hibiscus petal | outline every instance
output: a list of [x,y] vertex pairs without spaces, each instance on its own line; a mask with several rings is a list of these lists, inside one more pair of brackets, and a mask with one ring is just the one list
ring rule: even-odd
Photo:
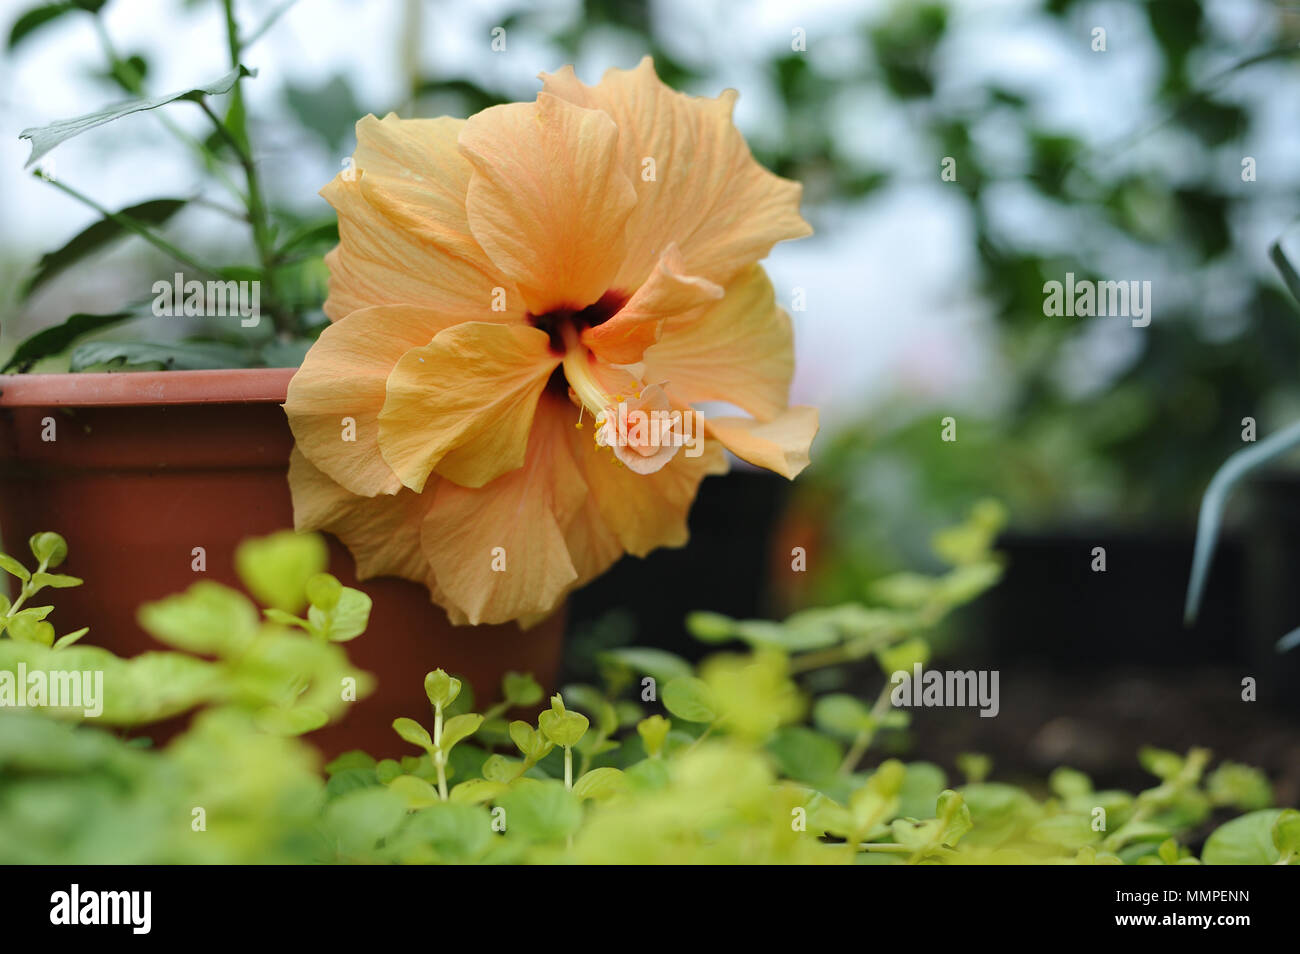
[[402,120],[390,115],[381,121],[369,116],[357,123],[358,146],[352,168],[339,174],[320,192],[339,213],[340,245],[325,257],[330,269],[329,295],[324,312],[334,321],[360,308],[379,304],[408,304],[422,306],[459,320],[500,320],[524,315],[523,300],[514,287],[495,267],[472,236],[464,207],[472,168],[455,144],[463,120]]
[[732,417],[712,418],[707,421],[706,430],[733,453],[752,464],[765,468],[792,479],[808,465],[810,445],[818,430],[818,412],[816,408],[796,405],[770,421],[762,421]]
[[646,348],[658,341],[665,319],[688,312],[696,307],[722,298],[724,293],[721,287],[705,279],[684,274],[683,258],[676,245],[670,244],[649,276],[628,301],[612,318],[598,325],[585,329],[581,337],[584,344],[603,360],[615,364],[632,364],[640,361]]
[[776,242],[812,234],[799,212],[801,184],[773,175],[758,164],[730,118],[737,93],[729,89],[716,99],[695,98],[676,92],[660,81],[648,56],[632,71],[609,69],[597,86],[589,87],[579,81],[570,66],[542,76],[545,91],[583,107],[605,110],[618,125],[620,166],[636,187],[637,202],[627,222],[628,241],[627,258],[615,280],[615,287],[636,289],[650,272],[664,247],[676,240],[691,273],[723,285],[739,269],[765,256]]
[[406,230],[490,272],[490,260],[472,236],[465,207],[472,166],[459,152],[457,139],[466,121],[449,117],[429,119],[402,119],[391,113],[380,120],[370,114],[356,123],[357,148],[354,154],[354,169],[360,173],[361,194],[374,206]]
[[[605,520],[595,494],[589,492],[584,496],[581,507],[576,511],[565,532],[565,543],[578,576],[573,586],[582,585],[605,571],[625,553],[618,536]],[[569,437],[568,451],[573,461],[584,476],[584,487],[589,464],[599,455],[593,452],[589,423],[581,429],[574,427],[566,418],[566,426]]]
[[794,367],[792,326],[788,314],[776,304],[772,286],[764,270],[755,264],[738,275],[727,287],[724,296],[715,303],[666,321],[658,342],[645,351],[643,376],[648,380],[665,380],[674,399],[687,403],[724,400],[762,419],[777,415],[787,406],[789,389]]
[[610,287],[625,253],[624,223],[636,199],[635,189],[618,165],[618,130],[606,113],[579,107],[544,93],[535,102],[494,106],[469,118],[459,136],[460,149],[474,167],[467,194],[468,222],[475,238],[499,269],[518,285],[528,310],[538,315],[562,308],[581,308],[598,300]]
[[688,539],[687,516],[701,481],[706,475],[726,473],[727,463],[719,445],[700,434],[702,453],[692,457],[685,447],[661,469],[651,474],[639,475],[619,462],[608,449],[589,444],[584,459],[584,474],[602,516],[623,547],[635,556],[644,556],[660,546],[674,547],[684,545]]
[[475,490],[440,480],[422,527],[422,539],[436,582],[446,599],[473,623],[494,623],[550,612],[579,578],[569,554],[563,530],[582,506],[588,490],[568,451],[563,419],[549,409],[557,403],[553,399],[537,414],[524,465]]
[[403,485],[379,453],[379,414],[386,397],[386,380],[402,355],[411,348],[425,345],[450,322],[438,313],[412,306],[392,305],[361,309],[327,327],[307,354],[300,369],[290,381],[285,409],[300,452],[329,477],[351,493],[369,496],[394,493]]
[[351,494],[314,466],[300,450],[295,448],[290,457],[288,478],[293,500],[295,528],[301,531],[320,530],[334,534],[351,552],[356,562],[358,580],[379,576],[395,576],[424,583],[431,569],[421,549],[420,525],[432,501],[432,493],[417,494],[404,488],[395,493],[368,497]]
[[379,415],[379,443],[383,457],[404,485],[420,492],[433,469],[466,487],[479,487],[524,463],[526,447],[538,399],[559,359],[550,351],[548,335],[532,327],[468,321],[442,330],[427,345],[406,351],[387,379],[386,398]]

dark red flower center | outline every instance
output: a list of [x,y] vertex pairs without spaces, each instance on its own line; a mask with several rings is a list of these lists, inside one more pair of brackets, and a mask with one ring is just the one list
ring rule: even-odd
[[621,291],[611,290],[605,293],[595,302],[582,308],[559,308],[540,315],[528,314],[526,320],[549,336],[551,350],[558,355],[564,355],[566,348],[564,337],[565,327],[571,328],[579,334],[587,328],[597,326],[613,317],[626,303],[628,296]]

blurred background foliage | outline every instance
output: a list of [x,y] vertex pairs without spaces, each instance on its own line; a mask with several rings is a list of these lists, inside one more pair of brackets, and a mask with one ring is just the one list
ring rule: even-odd
[[[691,655],[681,621],[687,610],[708,609],[742,618],[868,599],[867,582],[902,568],[937,571],[931,536],[988,495],[1005,502],[1009,515],[1007,578],[975,607],[934,636],[937,654],[977,652],[1006,671],[1007,719],[966,721],[926,712],[919,719],[935,759],[977,750],[1034,771],[1066,761],[1101,774],[1129,761],[1138,736],[1176,749],[1203,742],[1284,775],[1288,800],[1300,784],[1294,722],[1267,718],[1235,697],[1244,660],[1293,703],[1297,661],[1275,655],[1273,642],[1300,621],[1300,596],[1287,600],[1300,558],[1300,487],[1287,477],[1275,488],[1280,519],[1255,520],[1288,543],[1223,551],[1200,632],[1188,634],[1180,616],[1195,510],[1212,473],[1242,442],[1243,418],[1254,418],[1261,438],[1300,417],[1300,316],[1269,246],[1300,262],[1300,6],[1269,0],[809,0],[796,6],[777,0],[486,0],[239,0],[240,29],[260,74],[247,82],[247,129],[270,202],[277,295],[309,333],[323,321],[324,254],[338,238],[331,210],[316,194],[352,151],[359,115],[461,116],[536,93],[536,73],[573,62],[585,83],[651,54],[664,81],[693,95],[740,88],[736,119],[762,164],[801,183],[814,238],[776,247],[767,263],[782,302],[806,289],[809,311],[792,310],[799,358],[793,400],[820,406],[824,422],[809,468],[794,485],[748,472],[705,483],[693,512],[691,546],[623,562],[570,601],[569,676],[586,679],[596,652],[641,643]],[[7,215],[0,241],[0,357],[32,333],[77,313],[128,313],[91,338],[169,340],[194,329],[146,316],[152,282],[177,268],[163,252],[121,234],[83,248],[61,273],[25,294],[38,261],[98,218],[67,219],[72,200],[18,173],[28,153],[16,132],[144,91],[159,94],[226,71],[217,0],[0,0],[0,104],[6,116],[0,191]],[[59,180],[114,191],[113,209],[149,205],[161,232],[233,277],[259,277],[246,222],[229,214],[241,184],[236,156],[194,109],[129,119],[59,149]],[[1044,283],[1076,279],[1152,281],[1153,319],[1144,329],[1120,319],[1044,317]],[[204,325],[210,344],[243,349],[255,362],[293,363],[304,342],[279,340],[266,322],[256,331]],[[1110,546],[1113,573],[1088,570],[1098,539]],[[509,52],[490,53],[492,28],[505,28]],[[794,546],[807,550],[808,573],[790,572]],[[942,418],[956,417],[957,443],[940,440]],[[33,370],[65,370],[66,356],[38,361]],[[1096,27],[1107,29],[1107,51],[1092,51]],[[1244,158],[1258,159],[1256,180],[1242,179]],[[1209,662],[1225,667],[1193,678],[1188,667]]]
[[[797,489],[794,523],[812,525],[835,556],[807,599],[842,599],[861,578],[923,558],[928,532],[988,493],[1007,501],[1015,528],[1031,529],[1109,520],[1125,526],[1188,525],[1210,474],[1241,442],[1242,417],[1256,417],[1261,433],[1300,414],[1300,328],[1295,304],[1263,249],[1300,212],[1295,169],[1260,168],[1257,181],[1242,181],[1242,160],[1271,138],[1296,143],[1296,68],[1300,18],[1294,5],[1187,0],[1033,1],[1007,4],[876,2],[833,4],[835,31],[812,30],[806,46],[738,43],[762,120],[739,119],[760,162],[805,185],[806,208],[823,241],[834,246],[845,209],[872,209],[877,199],[917,181],[935,185],[944,159],[955,160],[956,180],[942,184],[966,228],[964,295],[986,319],[984,351],[969,358],[988,395],[969,403],[939,382],[926,394],[898,387],[855,408],[844,398],[816,448],[815,463]],[[328,209],[302,185],[303,168],[334,166],[352,150],[354,120],[365,112],[460,116],[525,95],[515,73],[430,54],[421,38],[448,22],[453,4],[395,0],[381,6],[399,27],[379,66],[402,77],[387,101],[376,101],[356,70],[280,77],[266,71],[254,81],[272,114],[248,117],[272,198],[280,294],[311,328],[319,325],[325,273],[319,257],[336,238]],[[650,52],[664,81],[689,92],[715,95],[728,73],[717,58],[682,40],[679,4],[632,0],[571,0],[561,3],[496,3],[487,16],[544,69],[563,63],[629,65]],[[987,42],[988,17],[997,15],[1033,20],[1045,58],[1066,47],[1076,52],[1059,69],[1076,71],[1098,24],[1109,25],[1107,52],[1090,55],[1137,58],[1131,98],[1106,103],[1125,135],[1086,136],[1045,94],[983,68],[960,70],[965,48]],[[95,76],[105,99],[155,88],[152,49],[116,46],[101,24],[117,3],[79,2],[16,7],[6,26],[11,57],[93,10],[110,63],[74,60],[66,66]],[[1140,330],[1121,320],[1044,318],[1043,285],[1070,272],[1079,278],[1152,280],[1155,320]],[[77,309],[49,291],[32,306],[13,291],[38,250],[23,246],[20,225],[8,223],[5,346]],[[248,255],[220,229],[195,226],[191,210],[211,215],[219,203],[205,186],[176,221],[235,276]],[[313,3],[237,3],[250,42],[311,9]],[[743,32],[748,16],[797,24],[798,14],[764,4],[703,4],[718,25]],[[153,249],[135,247],[127,270],[168,274],[170,267]],[[959,451],[938,439],[939,419],[958,400]],[[220,161],[203,160],[210,178],[231,174],[227,144],[211,140]],[[799,359],[816,370],[854,358],[813,349]],[[886,328],[890,313],[839,317]],[[207,0],[178,0],[178,16],[209,8]],[[82,280],[93,266],[123,260],[103,257],[77,264]],[[839,55],[816,55],[832,39]],[[292,347],[263,360],[290,360]]]

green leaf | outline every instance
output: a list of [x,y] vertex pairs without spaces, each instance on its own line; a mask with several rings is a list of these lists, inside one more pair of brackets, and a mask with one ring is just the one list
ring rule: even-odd
[[64,574],[55,574],[39,572],[32,575],[31,582],[36,588],[50,587],[55,588],[69,588],[82,585],[84,581],[80,578]]
[[28,607],[21,610],[7,618],[11,621],[15,619],[29,617],[35,620],[44,620],[53,610],[53,606],[45,605],[47,606]]
[[52,568],[61,565],[67,557],[68,549],[66,541],[59,533],[47,531],[34,534],[29,538],[29,548],[37,560]]
[[901,762],[891,759],[881,764],[862,787],[853,793],[849,801],[849,809],[852,815],[855,831],[860,834],[868,833],[877,826],[886,823],[896,815],[901,791],[907,771]]
[[844,757],[844,749],[838,742],[811,729],[801,726],[780,727],[766,744],[766,748],[774,756],[778,768],[785,777],[814,785],[835,776]]
[[290,252],[302,249],[310,250],[331,248],[339,243],[338,223],[336,217],[330,219],[306,224],[289,235],[277,250],[277,255],[282,258]]
[[326,573],[319,573],[307,580],[305,589],[306,597],[311,604],[327,611],[332,610],[338,605],[343,589],[342,585],[333,575]]
[[505,700],[513,706],[525,707],[537,704],[543,697],[543,689],[536,681],[531,674],[523,674],[515,672],[507,672],[504,676],[502,682],[502,689]]
[[799,652],[831,647],[843,643],[844,631],[839,622],[840,613],[833,608],[815,608],[797,612],[785,620],[784,627],[783,648],[790,652]]
[[940,581],[939,595],[944,605],[957,606],[970,602],[997,583],[1003,574],[1003,567],[997,562],[983,562],[958,567],[943,576]]
[[259,711],[257,721],[260,728],[271,733],[290,737],[302,735],[320,728],[328,723],[329,715],[319,708],[308,706],[296,706],[289,708],[269,706]]
[[1279,239],[1271,244],[1269,251],[1269,255],[1282,277],[1288,289],[1299,304],[1300,302],[1300,276],[1287,257]]
[[61,2],[45,4],[31,8],[19,16],[12,27],[8,38],[7,49],[12,52],[17,46],[42,27],[56,20],[69,12],[80,9],[95,13],[104,5],[105,0],[78,0],[78,2]]
[[603,800],[625,791],[629,786],[621,770],[610,767],[599,767],[585,773],[573,784],[573,794],[581,800]]
[[343,642],[351,640],[365,632],[373,604],[370,596],[360,590],[341,586],[337,604],[333,610],[325,611],[313,603],[307,617],[315,627],[317,633],[332,642]]
[[1062,798],[1069,798],[1088,794],[1093,791],[1093,785],[1091,780],[1086,774],[1065,766],[1061,766],[1054,770],[1049,777],[1048,785],[1054,793]]
[[1284,809],[1274,823],[1272,830],[1272,840],[1281,857],[1289,863],[1300,861],[1300,811],[1293,809]]
[[445,753],[450,751],[456,744],[474,734],[484,721],[482,715],[474,713],[468,713],[453,717],[445,722],[440,740],[440,749]]
[[76,372],[99,366],[122,367],[136,369],[157,368],[163,370],[207,370],[236,368],[249,366],[250,353],[247,349],[219,342],[207,341],[181,341],[162,344],[139,342],[96,341],[80,344],[69,355],[69,371]]
[[1266,775],[1257,769],[1243,764],[1225,761],[1206,779],[1206,792],[1214,805],[1230,805],[1244,812],[1252,811],[1273,806],[1274,798],[1272,787]]
[[305,629],[309,627],[307,621],[285,611],[273,608],[263,609],[263,614],[268,620],[281,625]]
[[20,132],[19,138],[30,140],[32,149],[24,168],[29,167],[61,143],[91,129],[134,113],[152,109],[180,100],[196,101],[208,95],[219,95],[229,91],[242,76],[255,76],[256,72],[240,65],[211,83],[158,97],[132,99],[74,118],[57,121],[42,127],[31,127]]
[[16,559],[6,554],[0,553],[0,568],[12,575],[26,582],[30,580],[31,576],[30,572]]
[[283,89],[287,105],[305,128],[318,136],[322,144],[333,154],[341,154],[345,143],[354,132],[357,117],[366,111],[358,104],[346,75],[336,74],[318,85],[303,85],[289,81]]
[[978,784],[984,782],[992,771],[993,765],[992,759],[987,754],[972,752],[964,752],[958,754],[955,759],[956,764],[960,772],[964,775],[969,783]]
[[554,743],[547,739],[542,732],[535,730],[526,722],[515,720],[509,724],[509,734],[512,740],[526,758],[534,762],[539,761],[550,751]]
[[858,699],[848,694],[836,693],[819,697],[813,707],[813,719],[818,728],[843,738],[852,739],[862,732],[870,730],[876,722],[868,707]]
[[[123,226],[122,217],[147,227],[157,227],[164,224],[186,205],[186,199],[162,198],[139,203],[122,209],[113,216],[105,216],[81,231],[61,247],[42,256],[20,295],[21,301],[66,269],[118,239],[134,234]],[[56,353],[72,342],[74,335],[66,338],[62,345],[46,353]]]
[[887,678],[891,678],[895,673],[902,672],[911,677],[914,671],[914,666],[918,663],[924,667],[930,658],[930,647],[926,640],[919,638],[912,638],[890,647],[877,650],[877,656],[882,670]]
[[950,847],[955,847],[964,835],[972,831],[973,823],[969,808],[960,794],[952,790],[945,790],[938,797],[936,808],[936,815],[943,822],[938,843]]
[[716,720],[717,713],[712,691],[704,681],[693,676],[684,676],[673,679],[664,686],[661,697],[664,705],[673,715],[687,722],[700,723],[710,723]]
[[718,613],[703,611],[697,611],[689,614],[686,619],[686,627],[690,633],[702,642],[713,643],[719,643],[724,642],[735,637],[736,621],[731,618]]
[[131,312],[117,312],[109,314],[94,314],[78,313],[71,316],[61,324],[41,330],[20,343],[7,363],[0,369],[0,373],[8,373],[12,368],[21,373],[26,372],[38,361],[66,350],[75,340],[83,335],[109,327],[135,317]]
[[413,775],[403,774],[391,780],[388,784],[389,790],[401,795],[410,809],[417,809],[424,808],[439,804],[441,800],[435,787],[428,781]]
[[1226,503],[1235,486],[1252,472],[1300,444],[1300,422],[1296,422],[1260,441],[1231,455],[1212,477],[1203,497],[1198,517],[1192,564],[1184,610],[1184,620],[1190,624],[1195,621],[1216,545]]
[[552,708],[539,714],[539,727],[544,735],[556,745],[570,747],[576,745],[586,732],[590,724],[586,716],[580,713],[566,710],[561,696],[557,693],[552,699]]
[[373,770],[377,764],[374,758],[362,750],[351,750],[340,755],[324,766],[325,773],[331,776],[347,770],[359,769],[368,770]]
[[1139,752],[1139,761],[1143,768],[1151,774],[1165,781],[1173,779],[1181,772],[1184,765],[1183,757],[1169,751],[1149,746],[1143,746]]
[[189,652],[207,655],[232,656],[242,651],[257,635],[259,624],[256,608],[239,592],[212,581],[205,580],[194,584],[186,591],[140,607],[137,617],[142,627],[160,641]]
[[393,721],[393,728],[403,740],[413,745],[423,748],[427,751],[434,749],[433,741],[427,730],[414,720],[407,718],[399,718]]
[[870,592],[873,597],[891,607],[910,609],[921,608],[935,599],[939,591],[940,581],[932,577],[908,571],[903,571],[876,580],[870,586]]
[[1281,858],[1273,837],[1274,824],[1282,817],[1283,809],[1265,809],[1246,814],[1230,821],[1219,827],[1207,838],[1202,853],[1202,862],[1207,865],[1272,865]]
[[506,835],[510,838],[519,838],[526,841],[547,842],[562,841],[577,830],[582,820],[581,801],[571,792],[566,790],[562,782],[552,780],[544,781],[522,778],[496,800],[497,805],[505,810]]
[[[444,863],[463,863],[476,861],[494,842],[490,818],[484,808],[466,801],[434,804],[413,814],[397,837],[398,844],[411,846],[414,860],[431,860]],[[433,859],[423,858],[421,852],[433,851]]]
[[460,680],[449,675],[443,669],[439,668],[427,674],[424,681],[424,687],[430,703],[437,708],[444,708],[450,705],[460,693],[462,684]]
[[506,782],[482,778],[473,778],[460,783],[453,787],[448,795],[451,802],[478,804],[495,800],[498,796],[507,790]]
[[296,368],[301,366],[314,341],[302,338],[296,338],[289,341],[273,340],[263,345],[258,352],[259,361],[268,368]]
[[997,534],[1007,522],[1006,507],[997,501],[983,500],[976,504],[969,519],[964,523],[937,531],[932,538],[932,547],[936,554],[953,566],[971,565],[988,559]]
[[617,731],[619,724],[618,714],[612,703],[595,687],[583,684],[571,684],[564,687],[563,696],[577,709],[588,715],[592,720],[596,731],[589,739],[593,740],[597,736],[607,737]]
[[481,770],[484,779],[504,785],[518,778],[525,770],[525,763],[518,760],[509,759],[499,754],[494,754],[485,761]]
[[9,619],[7,629],[12,639],[22,642],[36,643],[48,647],[52,646],[55,640],[55,630],[50,623],[19,614]]
[[1170,838],[1160,843],[1157,850],[1157,855],[1162,862],[1167,865],[1176,864],[1179,858],[1179,849],[1176,839]]
[[665,683],[675,678],[692,675],[691,665],[678,656],[662,650],[646,647],[625,647],[604,651],[599,657],[605,660],[615,660],[635,672],[653,677],[657,682]]
[[899,793],[898,813],[903,816],[924,817],[929,815],[946,787],[947,779],[943,770],[933,763],[918,761],[906,764],[904,778]]
[[406,819],[407,807],[402,795],[385,787],[365,787],[347,793],[329,803],[324,810],[323,824],[343,860],[368,857],[381,840],[390,836]]
[[672,725],[671,721],[664,718],[660,715],[656,714],[638,722],[636,728],[648,755],[655,758],[662,752],[663,746]]
[[89,627],[84,627],[75,631],[69,633],[58,639],[54,644],[54,648],[58,649],[73,645],[89,632]]
[[307,534],[286,530],[263,537],[244,540],[235,551],[235,564],[238,575],[247,589],[264,605],[292,613],[300,612],[307,600],[306,586],[309,580],[324,571],[328,561],[328,551],[324,540],[319,534]]

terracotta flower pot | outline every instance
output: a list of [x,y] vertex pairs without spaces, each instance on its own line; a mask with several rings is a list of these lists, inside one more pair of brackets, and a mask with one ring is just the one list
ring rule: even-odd
[[[202,576],[236,587],[233,552],[242,539],[293,526],[291,500],[286,476],[292,436],[281,406],[293,369],[238,370],[9,376],[0,378],[0,530],[6,549],[26,558],[26,539],[35,532],[53,529],[67,537],[70,555],[63,570],[86,579],[85,586],[56,592],[51,620],[59,633],[90,625],[87,641],[125,656],[160,647],[135,622],[138,605],[183,590]],[[364,589],[375,601],[367,633],[347,645],[352,662],[379,678],[376,693],[352,706],[343,720],[309,737],[328,755],[359,747],[376,754],[412,753],[393,733],[390,722],[398,716],[424,717],[430,709],[421,684],[424,673],[438,666],[469,679],[485,705],[496,695],[505,670],[531,671],[543,685],[552,685],[558,671],[564,625],[563,612],[524,633],[514,624],[454,628],[423,587],[397,578],[356,582],[352,557],[331,539],[331,570],[344,584]],[[206,549],[206,573],[192,570],[194,547]]]

